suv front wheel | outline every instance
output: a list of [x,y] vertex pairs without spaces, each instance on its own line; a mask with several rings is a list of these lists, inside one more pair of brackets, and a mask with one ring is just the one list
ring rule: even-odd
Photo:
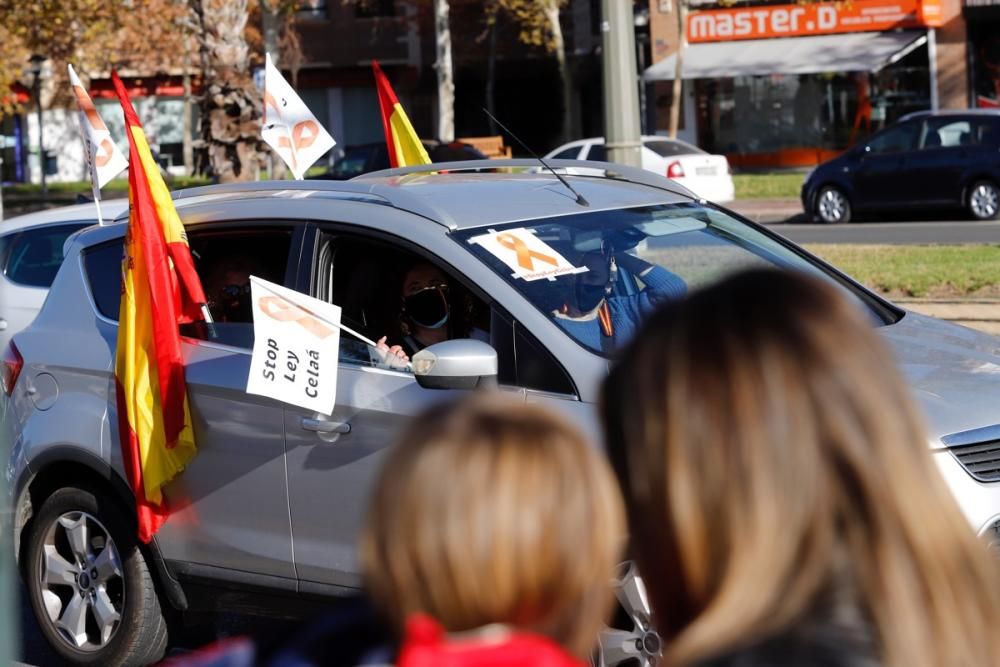
[[68,487],[54,492],[44,503],[32,522],[25,555],[27,584],[34,613],[43,634],[56,652],[73,663],[87,665],[147,665],[163,657],[167,642],[167,627],[145,559],[137,543],[134,525],[113,499],[88,489]]

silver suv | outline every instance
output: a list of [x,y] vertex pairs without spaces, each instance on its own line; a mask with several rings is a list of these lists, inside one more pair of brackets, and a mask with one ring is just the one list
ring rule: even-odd
[[[360,586],[354,543],[371,479],[401,425],[429,405],[482,380],[527,401],[562,411],[596,436],[598,389],[615,349],[655,304],[749,267],[774,266],[818,274],[840,286],[884,333],[923,405],[934,436],[928,444],[975,530],[993,535],[1000,513],[1000,343],[994,338],[898,309],[779,236],[699,199],[655,174],[601,163],[554,162],[579,173],[567,177],[586,205],[550,174],[536,173],[526,161],[490,161],[398,169],[343,182],[274,182],[200,188],[176,194],[178,208],[219,323],[212,332],[194,324],[182,328],[188,387],[199,454],[164,492],[174,514],[149,546],[135,546],[133,500],[121,469],[113,375],[124,224],[88,228],[69,239],[65,261],[38,318],[4,351],[0,422],[9,485],[14,549],[42,632],[61,655],[80,664],[135,664],[156,660],[169,642],[164,612],[195,608],[192,591],[199,586],[335,597]],[[342,340],[335,413],[327,417],[245,393],[254,332],[232,276],[252,273],[343,307],[344,322],[373,338],[406,336],[402,280],[407,268],[420,263],[435,266],[447,285],[450,337],[479,339],[476,343],[448,341],[426,349],[439,361],[422,375],[380,367],[376,356],[345,334]],[[641,583],[628,568],[616,580],[623,612],[601,638],[599,662],[654,659]],[[526,280],[480,237],[505,233],[509,244],[530,234],[579,270],[549,279]],[[603,331],[592,308],[596,289],[612,304],[613,332]]]

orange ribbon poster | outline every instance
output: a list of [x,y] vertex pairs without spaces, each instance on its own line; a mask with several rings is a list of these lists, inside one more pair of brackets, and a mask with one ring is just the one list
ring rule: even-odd
[[339,350],[341,309],[338,307],[251,275],[251,293],[255,340],[246,391],[251,394],[265,396],[312,411],[327,415],[332,414],[335,404]]
[[296,179],[302,179],[307,169],[337,144],[329,133],[325,130],[273,64],[268,53],[265,66],[264,116],[262,137],[286,163]]
[[531,281],[542,279],[554,279],[558,276],[588,271],[587,267],[575,267],[554,249],[536,236],[531,230],[524,228],[517,228],[497,233],[491,232],[471,238],[468,242],[479,244],[513,270],[513,277]]

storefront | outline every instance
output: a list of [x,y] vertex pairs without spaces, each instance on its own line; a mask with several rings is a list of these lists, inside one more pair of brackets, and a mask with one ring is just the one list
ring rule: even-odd
[[[683,53],[682,78],[694,89],[695,137],[702,148],[727,155],[735,168],[805,167],[826,160],[909,112],[937,107],[935,26],[941,26],[942,12],[937,0],[857,0],[848,4],[829,2],[788,5],[770,4],[690,11],[686,22],[687,47]],[[646,70],[646,81],[672,81],[676,70],[676,55],[671,55]]]
[[965,17],[968,31],[968,53],[972,104],[977,107],[1000,108],[1000,0],[965,0],[963,13]]

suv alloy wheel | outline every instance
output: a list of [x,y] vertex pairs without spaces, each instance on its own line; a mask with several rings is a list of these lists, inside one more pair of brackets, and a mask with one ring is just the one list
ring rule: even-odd
[[633,561],[626,561],[620,565],[611,584],[618,603],[609,626],[600,633],[598,644],[592,663],[595,667],[614,667],[618,666],[655,667],[660,661],[662,653],[662,640],[652,625],[651,612],[645,587]]
[[58,490],[45,500],[31,524],[25,555],[26,578],[32,607],[40,628],[51,646],[64,658],[77,664],[118,666],[150,664],[162,658],[167,642],[167,627],[145,559],[136,541],[134,524],[112,499],[90,489],[67,487]]

